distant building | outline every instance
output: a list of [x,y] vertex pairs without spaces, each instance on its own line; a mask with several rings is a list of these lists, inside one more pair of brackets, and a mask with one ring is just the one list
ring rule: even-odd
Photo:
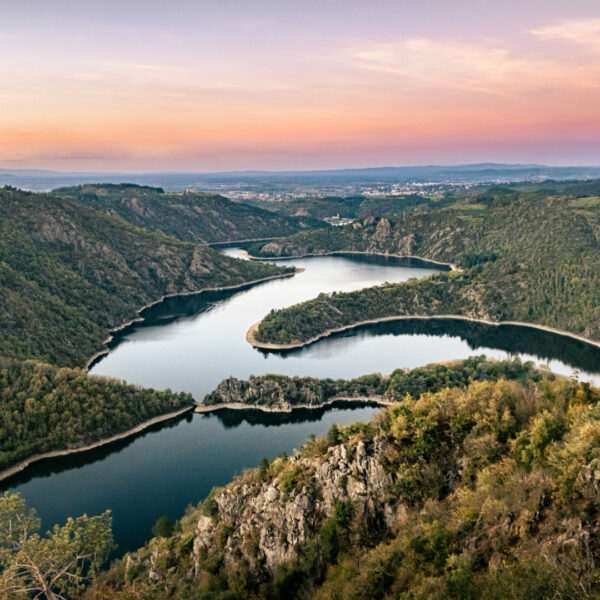
[[327,217],[323,219],[326,222],[333,226],[341,226],[346,225],[351,223],[355,220],[351,218],[340,218],[339,213],[336,215],[331,217]]

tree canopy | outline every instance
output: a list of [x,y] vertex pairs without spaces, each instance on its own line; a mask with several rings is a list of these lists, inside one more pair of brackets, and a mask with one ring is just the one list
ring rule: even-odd
[[44,535],[39,535],[40,521],[34,509],[28,509],[24,500],[20,495],[6,492],[0,498],[0,596],[7,599],[24,600],[39,598],[49,600],[63,600],[79,594],[105,561],[114,547],[111,529],[110,511],[94,517],[82,516],[68,519],[64,526],[56,525]]

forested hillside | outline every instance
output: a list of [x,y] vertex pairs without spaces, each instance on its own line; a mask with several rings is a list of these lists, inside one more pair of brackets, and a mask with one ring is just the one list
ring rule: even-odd
[[164,233],[185,241],[197,243],[207,243],[266,238],[288,235],[304,229],[327,227],[323,220],[307,217],[291,217],[280,215],[241,203],[235,203],[220,195],[191,192],[183,193],[165,193],[162,189],[131,184],[90,184],[79,186],[55,189],[53,194],[77,200],[93,208],[122,219],[137,226]]
[[[147,420],[191,404],[189,395],[158,392],[89,377],[82,371],[54,366],[83,366],[91,355],[101,349],[109,330],[136,316],[138,308],[167,294],[193,292],[203,288],[236,285],[286,272],[280,268],[229,258],[205,246],[195,245],[155,232],[144,230],[83,205],[78,201],[49,194],[34,194],[4,187],[0,192],[0,399],[0,469],[38,453],[77,448],[128,430]],[[25,360],[33,358],[54,364]]]
[[[508,188],[492,188],[445,207],[416,214],[407,214],[397,219],[369,218],[345,227],[300,234],[284,239],[253,246],[249,251],[264,256],[288,256],[337,251],[359,251],[421,256],[458,265],[460,272],[442,273],[425,280],[383,286],[351,293],[326,296],[268,315],[261,324],[256,335],[257,341],[279,343],[303,342],[324,332],[361,321],[396,315],[427,315],[456,314],[495,321],[525,321],[565,330],[593,339],[600,339],[600,227],[600,203],[597,196],[568,194],[568,184],[561,184],[561,195],[550,195],[545,191],[515,191]],[[600,187],[598,182],[585,184],[586,193],[594,194]],[[577,190],[584,185],[578,182],[572,185]]]
[[132,428],[142,422],[192,405],[193,401],[189,394],[174,394],[169,391],[159,392],[100,377],[91,377],[81,370],[54,366],[30,360],[24,361],[0,358],[0,470],[32,455],[51,451],[75,448],[99,441]]
[[410,195],[380,196],[350,196],[346,197],[332,196],[309,198],[302,198],[278,201],[252,201],[252,205],[284,215],[294,216],[309,216],[321,219],[337,215],[349,218],[364,218],[372,216],[390,216],[418,210],[422,210],[446,204],[452,200],[452,196],[435,198],[424,196]]
[[0,355],[24,358],[35,358],[63,365],[82,366],[91,355],[100,349],[109,329],[135,317],[137,308],[166,294],[196,291],[205,287],[229,286],[281,273],[281,268],[232,259],[208,248],[181,241],[163,234],[147,231],[87,207],[77,201],[52,195],[28,193],[4,187],[0,192]]
[[535,380],[525,371],[520,381],[486,381],[411,397],[384,410],[370,423],[331,428],[326,438],[312,438],[292,457],[283,456],[245,473],[224,488],[215,488],[208,498],[173,526],[163,526],[145,547],[126,557],[98,579],[84,596],[87,600],[172,599],[269,599],[366,600],[379,599],[444,600],[451,598],[478,600],[579,600],[600,598],[597,562],[600,555],[598,520],[600,489],[600,392],[571,380]]

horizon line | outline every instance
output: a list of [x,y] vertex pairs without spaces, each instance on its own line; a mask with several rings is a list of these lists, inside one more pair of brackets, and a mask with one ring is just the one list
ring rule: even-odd
[[12,173],[25,175],[46,174],[87,176],[92,175],[104,175],[108,176],[127,175],[139,175],[143,176],[154,175],[239,175],[262,174],[268,175],[289,174],[339,173],[344,172],[397,170],[418,169],[440,169],[477,168],[500,169],[600,169],[600,164],[559,164],[553,165],[537,163],[515,163],[485,162],[474,163],[428,164],[402,165],[386,165],[370,167],[345,167],[325,169],[233,169],[218,171],[170,170],[140,171],[124,171],[68,170],[64,171],[55,169],[33,168],[20,168],[0,167],[0,174]]

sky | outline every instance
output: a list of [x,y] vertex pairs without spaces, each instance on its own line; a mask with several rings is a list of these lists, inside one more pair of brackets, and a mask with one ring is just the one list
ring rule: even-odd
[[600,0],[169,0],[0,0],[0,168],[43,168],[60,170],[137,172],[314,169],[484,162],[521,162],[557,165],[600,165]]

